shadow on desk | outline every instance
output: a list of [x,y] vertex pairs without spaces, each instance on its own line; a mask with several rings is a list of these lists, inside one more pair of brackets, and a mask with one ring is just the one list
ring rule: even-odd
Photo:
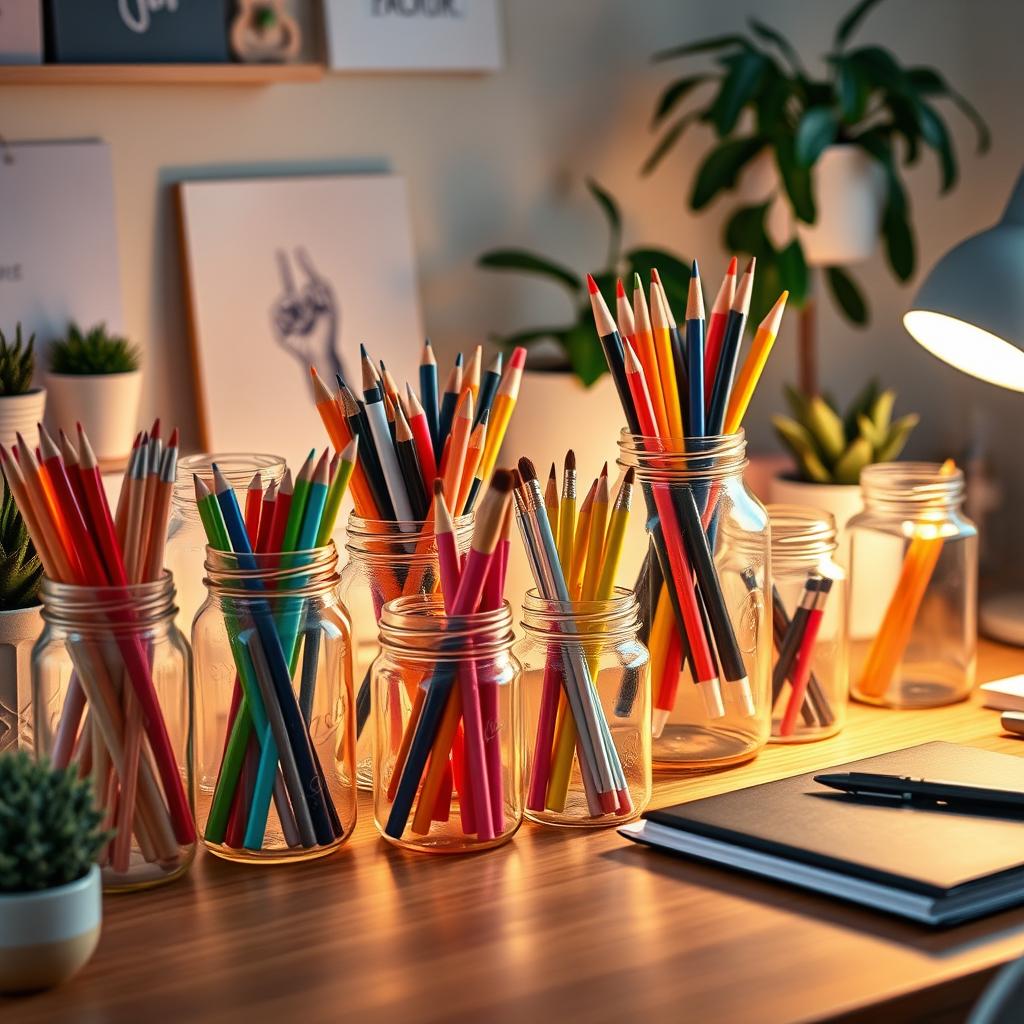
[[999,940],[1024,935],[1024,907],[1005,911],[968,923],[939,931],[838,900],[834,900],[780,881],[775,883],[680,856],[646,849],[631,844],[626,848],[609,851],[603,856],[624,866],[653,872],[667,881],[696,887],[789,913],[907,947],[936,958],[952,957]]

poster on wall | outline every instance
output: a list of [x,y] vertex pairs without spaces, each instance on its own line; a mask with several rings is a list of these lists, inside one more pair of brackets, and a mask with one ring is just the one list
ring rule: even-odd
[[310,365],[333,385],[336,373],[360,391],[359,345],[364,342],[400,380],[415,379],[423,336],[416,286],[412,237],[404,180],[394,176],[334,175],[330,176],[189,182],[177,186],[190,317],[201,444],[207,450],[265,452],[282,455],[297,467],[312,446],[326,444],[325,433],[311,397]]
[[[9,338],[20,321],[25,335],[34,333],[41,353],[51,341],[65,334],[69,320],[86,327],[103,322],[115,333],[123,328],[111,154],[108,146],[100,141],[0,143],[0,328]],[[37,360],[37,378],[43,368]]]
[[494,72],[502,67],[502,45],[499,0],[324,0],[329,68],[339,71],[415,71]]

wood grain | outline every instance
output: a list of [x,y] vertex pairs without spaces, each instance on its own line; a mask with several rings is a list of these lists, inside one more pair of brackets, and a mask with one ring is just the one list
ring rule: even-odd
[[319,81],[323,75],[323,66],[315,63],[283,64],[204,63],[196,64],[56,64],[0,66],[0,85],[60,85],[112,85],[116,86],[161,85],[238,85],[251,86],[278,83],[302,83]]
[[[610,832],[572,834],[526,825],[511,844],[490,853],[464,858],[425,857],[394,850],[376,837],[365,799],[357,834],[345,850],[326,860],[288,867],[250,868],[200,856],[189,878],[150,894],[107,898],[103,938],[94,960],[79,977],[58,991],[23,1000],[0,1001],[3,1024],[199,1021],[205,1022],[302,1021],[618,1021],[688,1020],[701,1022],[852,1021],[959,1020],[995,966],[1024,952],[1024,909],[938,933],[808,894],[635,848]],[[656,779],[656,804],[662,806],[932,739],[943,739],[1024,755],[1024,743],[1001,734],[997,716],[975,700],[941,710],[901,712],[854,706],[845,732],[828,742],[768,750],[751,765],[697,779]],[[1024,671],[1024,653],[983,643],[980,660],[982,680]]]

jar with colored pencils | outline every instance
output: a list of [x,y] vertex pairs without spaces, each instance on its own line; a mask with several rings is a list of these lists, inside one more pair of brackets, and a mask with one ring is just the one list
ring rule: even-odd
[[217,465],[236,493],[239,502],[244,502],[248,488],[254,477],[258,476],[264,487],[271,483],[280,484],[286,468],[285,459],[277,455],[254,453],[234,453],[230,454],[195,454],[179,459],[172,499],[165,562],[178,584],[178,627],[185,635],[189,635],[195,614],[207,598],[203,582],[207,539],[197,510],[193,482],[193,474],[209,477],[213,463]]
[[[822,739],[837,733],[844,725],[849,685],[849,650],[847,574],[834,560],[838,542],[834,518],[828,512],[800,506],[775,504],[767,507],[771,526],[772,580],[771,607],[774,654],[772,680],[772,742],[789,743]],[[753,588],[756,582],[752,574],[743,577]]]
[[865,468],[860,478],[864,509],[849,522],[851,595],[854,627],[851,674],[853,696],[860,701],[900,708],[921,708],[948,704],[968,698],[976,678],[977,528],[962,514],[964,475],[951,460],[941,464],[913,462],[879,464]]
[[[370,667],[380,651],[378,623],[384,603],[398,597],[435,593],[440,585],[437,542],[433,521],[398,522],[389,520],[365,519],[352,512],[348,520],[346,551],[350,559],[341,574],[340,595],[353,623],[353,656],[356,693],[357,775],[359,788],[370,789],[372,782],[372,745],[369,725],[371,698]],[[474,515],[468,514],[454,519],[456,541],[460,552],[465,552],[473,529]]]
[[[380,620],[381,651],[373,666],[373,785],[375,822],[383,837],[398,846],[430,853],[458,853],[491,848],[509,840],[521,824],[523,813],[524,752],[520,686],[521,668],[513,653],[512,612],[508,603],[465,615],[447,615],[440,594],[421,594],[385,603]],[[477,702],[476,715],[464,715],[464,698],[473,693]]]
[[[527,818],[542,824],[597,827],[620,824],[639,816],[649,803],[652,788],[649,653],[639,638],[639,607],[632,591],[617,587],[608,600],[562,602],[543,599],[534,589],[525,596],[522,615],[523,637],[515,651],[523,667],[525,724],[527,741]],[[613,805],[603,805],[587,762],[580,757],[577,722],[566,696],[565,673],[584,667],[625,784],[617,790]]]
[[[247,554],[208,548],[206,566],[208,598],[193,624],[192,642],[195,654],[197,726],[193,757],[197,825],[204,843],[216,855],[233,861],[283,863],[319,857],[335,852],[351,835],[356,821],[354,708],[349,619],[338,595],[337,551],[330,540],[322,547],[284,552]],[[210,498],[199,498],[206,513]]]
[[742,430],[733,434],[686,438],[685,445],[622,431],[619,466],[634,468],[645,506],[650,546],[634,587],[640,601],[650,650],[653,703],[653,756],[655,768],[700,772],[741,763],[754,757],[768,741],[771,717],[771,635],[769,587],[769,527],[767,513],[743,483],[747,444]]
[[136,890],[171,881],[187,871],[195,852],[195,830],[189,797],[189,746],[192,727],[192,687],[190,647],[175,625],[175,590],[171,576],[165,572],[152,581],[122,586],[87,586],[58,582],[44,575],[41,590],[45,627],[32,655],[34,745],[37,756],[48,756],[59,768],[73,763],[93,779],[97,803],[106,811],[104,826],[117,832],[98,857],[106,891]]

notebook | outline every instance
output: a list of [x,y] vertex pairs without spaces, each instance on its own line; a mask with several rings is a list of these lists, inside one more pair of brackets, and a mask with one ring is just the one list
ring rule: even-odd
[[984,706],[1001,711],[1024,711],[1024,676],[1018,675],[982,684],[979,688],[983,696]]
[[814,782],[812,776],[829,771],[859,771],[907,775],[1024,790],[1024,758],[941,742],[930,742],[890,753],[647,813],[643,820],[621,828],[620,833],[632,841],[808,889],[935,926],[959,923],[1024,902],[1024,820],[858,802]]

